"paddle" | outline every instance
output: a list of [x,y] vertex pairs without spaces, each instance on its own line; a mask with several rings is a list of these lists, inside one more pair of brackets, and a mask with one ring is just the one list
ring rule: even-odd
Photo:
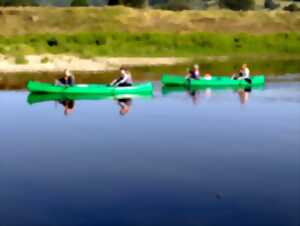
[[245,78],[244,80],[249,84],[251,85],[252,84],[252,80],[249,78]]

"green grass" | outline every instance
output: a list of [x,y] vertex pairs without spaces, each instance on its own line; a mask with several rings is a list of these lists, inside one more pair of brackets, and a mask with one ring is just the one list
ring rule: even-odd
[[43,57],[41,60],[41,63],[45,64],[49,62],[51,60],[47,57]]
[[18,64],[28,64],[28,60],[26,59],[24,55],[19,55],[15,56],[15,63]]
[[166,56],[191,57],[224,55],[225,56],[259,56],[300,56],[300,33],[285,33],[258,35],[253,35],[242,33],[238,34],[234,33],[230,34],[216,33],[188,33],[184,34],[170,33],[112,33],[88,32],[86,33],[79,33],[70,35],[62,34],[39,34],[25,35],[10,37],[0,37],[0,53],[13,56],[17,53],[20,55],[51,53],[49,54],[71,54],[86,58],[101,56],[136,56],[147,57]]
[[212,32],[229,33],[234,32],[238,33],[243,32],[247,32],[253,34],[291,32],[300,32],[300,13],[292,13],[280,11],[270,11],[264,10],[243,12],[226,10],[196,10],[176,12],[163,10],[145,9],[136,9],[120,6],[112,7],[6,7],[0,7],[0,25],[1,23],[0,35],[11,36],[23,34],[52,33],[59,33],[66,34],[82,32],[92,32],[96,31],[107,32],[177,32]]

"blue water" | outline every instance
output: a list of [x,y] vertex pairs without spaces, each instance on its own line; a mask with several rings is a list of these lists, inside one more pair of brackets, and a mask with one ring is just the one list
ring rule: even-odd
[[0,225],[7,226],[29,225],[34,226],[93,226],[182,226],[199,225],[217,226],[221,225],[240,226],[266,225],[279,226],[300,226],[300,81],[269,81],[264,89],[253,89],[248,95],[248,100],[241,100],[242,90],[201,90],[194,99],[185,91],[162,95],[159,83],[155,83],[154,97],[149,99],[138,98],[132,100],[132,104],[127,114],[120,115],[120,107],[116,100],[86,101],[76,101],[74,110],[66,116],[62,105],[53,101],[30,105],[26,102],[28,93],[24,91],[0,91],[1,114],[0,139],[1,143],[0,158]]

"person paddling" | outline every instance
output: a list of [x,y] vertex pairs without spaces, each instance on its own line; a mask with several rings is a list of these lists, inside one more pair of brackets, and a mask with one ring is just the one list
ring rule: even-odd
[[200,79],[200,74],[199,65],[195,64],[192,69],[190,69],[187,76],[186,75],[186,79],[193,79],[197,80]]
[[252,83],[252,82],[250,78],[250,71],[247,64],[243,64],[238,74],[233,75],[233,79],[236,80],[244,80],[250,84]]
[[64,77],[61,78],[55,81],[55,85],[64,86],[71,86],[75,85],[75,77],[67,68],[64,72]]
[[133,82],[131,74],[127,68],[123,67],[121,67],[120,70],[120,74],[121,74],[119,78],[112,81],[110,85],[113,86],[121,87],[132,86]]

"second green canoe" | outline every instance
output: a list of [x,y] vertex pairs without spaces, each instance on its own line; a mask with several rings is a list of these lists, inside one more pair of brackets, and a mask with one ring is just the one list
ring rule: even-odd
[[[227,76],[212,76],[212,79],[208,80],[202,78],[198,80],[191,80],[189,84],[189,81],[183,76],[166,74],[162,76],[161,81],[164,85],[169,86],[193,86],[214,87],[221,86],[219,87],[230,86],[249,86],[249,83],[244,80],[234,80]],[[251,85],[261,85],[265,83],[265,77],[266,76],[262,75],[251,76],[251,81],[252,81]]]

